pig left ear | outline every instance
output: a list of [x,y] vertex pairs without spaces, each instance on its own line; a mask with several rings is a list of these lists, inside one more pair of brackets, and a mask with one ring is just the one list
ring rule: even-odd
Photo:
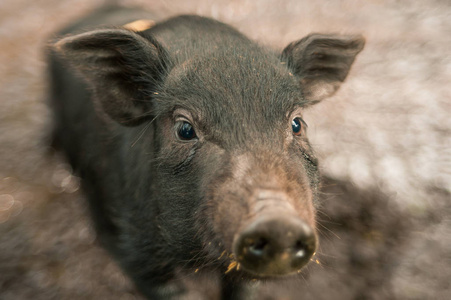
[[316,34],[312,34],[304,38],[288,45],[282,52],[282,61],[286,62],[288,66],[294,74],[299,77],[301,85],[305,98],[310,101],[317,102],[333,95],[345,79],[356,56],[363,48],[365,41],[362,36],[347,36]]
[[95,95],[94,99],[108,116],[123,125],[132,126],[139,124],[153,115],[151,101],[154,94],[165,78],[168,64],[167,54],[158,42],[150,37],[144,37],[132,31],[124,29],[101,29],[63,38],[53,46],[60,58],[76,69],[93,89]]

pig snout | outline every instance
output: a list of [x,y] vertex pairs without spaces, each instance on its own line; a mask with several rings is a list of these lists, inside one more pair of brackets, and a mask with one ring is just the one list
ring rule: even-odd
[[285,207],[275,200],[263,210],[256,214],[255,218],[244,226],[235,236],[233,247],[236,259],[245,270],[250,273],[261,276],[276,276],[287,275],[298,271],[309,262],[316,249],[317,242],[314,230],[301,218],[296,214],[289,207]]

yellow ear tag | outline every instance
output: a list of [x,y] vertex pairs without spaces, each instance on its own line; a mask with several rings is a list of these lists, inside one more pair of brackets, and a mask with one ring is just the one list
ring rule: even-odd
[[155,25],[155,21],[146,19],[139,19],[141,20],[137,20],[124,25],[123,26],[124,28],[137,32],[146,30],[150,28]]

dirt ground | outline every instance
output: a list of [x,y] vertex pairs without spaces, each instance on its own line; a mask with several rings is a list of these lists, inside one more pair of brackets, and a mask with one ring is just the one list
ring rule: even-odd
[[[279,49],[311,32],[362,33],[367,39],[366,48],[357,59],[346,83],[337,95],[306,112],[310,137],[318,152],[325,180],[319,217],[321,244],[317,262],[312,262],[301,278],[274,283],[256,285],[254,299],[451,299],[451,3],[447,0],[415,1],[375,0],[363,1],[311,0],[207,1],[124,0],[115,2],[127,6],[142,6],[155,13],[157,20],[181,13],[194,13],[213,17],[230,24],[263,44]],[[46,67],[44,50],[53,33],[84,14],[111,1],[89,0],[0,0],[0,299],[142,299],[106,252],[98,246],[87,216],[87,210],[78,180],[61,157],[47,148],[51,119],[46,102]],[[212,286],[208,300],[217,294]]]

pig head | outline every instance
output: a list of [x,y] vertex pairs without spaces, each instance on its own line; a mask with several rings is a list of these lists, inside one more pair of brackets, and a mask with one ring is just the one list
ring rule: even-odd
[[[183,15],[140,32],[123,29],[100,29],[63,38],[54,47],[58,57],[73,67],[89,86],[97,116],[104,131],[113,133],[118,149],[113,150],[115,163],[128,170],[126,179],[118,179],[119,201],[111,194],[103,200],[105,218],[114,228],[117,241],[113,247],[123,265],[138,281],[145,277],[171,273],[174,268],[217,270],[240,278],[273,277],[296,273],[309,262],[318,245],[315,218],[319,181],[317,160],[307,138],[307,125],[303,119],[304,109],[333,94],[345,79],[356,55],[363,49],[363,37],[313,34],[290,44],[279,55],[260,46],[228,26],[209,19]],[[105,167],[99,176],[121,176],[105,174],[114,171]]]

